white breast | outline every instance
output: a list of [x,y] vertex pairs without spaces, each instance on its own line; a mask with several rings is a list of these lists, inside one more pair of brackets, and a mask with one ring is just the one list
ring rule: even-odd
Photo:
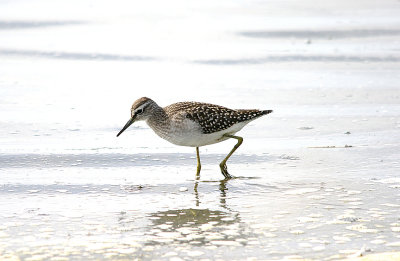
[[168,131],[159,129],[155,127],[150,125],[154,132],[162,138],[174,144],[182,146],[198,147],[217,143],[228,139],[227,137],[223,137],[224,134],[228,134],[232,135],[241,130],[250,121],[238,123],[227,129],[218,132],[207,134],[202,133],[201,128],[199,124],[189,119],[185,119],[178,123],[171,122],[170,126]]

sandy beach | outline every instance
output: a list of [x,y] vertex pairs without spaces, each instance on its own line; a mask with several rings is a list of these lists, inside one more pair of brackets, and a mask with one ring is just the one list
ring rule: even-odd
[[[394,1],[269,1],[116,1],[21,1],[0,2],[0,260],[339,260],[400,260],[400,1]],[[228,162],[229,172],[238,178],[226,181],[221,174],[218,165],[236,142],[232,140],[200,148],[202,164],[201,180],[196,180],[196,154],[194,148],[175,146],[159,138],[143,122],[134,124],[120,138],[115,136],[130,117],[130,105],[141,96],[151,97],[162,107],[180,101],[201,101],[238,109],[274,109],[273,113],[251,123],[237,134],[244,138],[243,144]]]

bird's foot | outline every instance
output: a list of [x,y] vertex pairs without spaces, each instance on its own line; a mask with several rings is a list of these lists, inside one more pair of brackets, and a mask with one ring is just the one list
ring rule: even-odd
[[221,163],[220,165],[221,173],[224,175],[225,179],[229,179],[233,178],[228,172],[226,164]]

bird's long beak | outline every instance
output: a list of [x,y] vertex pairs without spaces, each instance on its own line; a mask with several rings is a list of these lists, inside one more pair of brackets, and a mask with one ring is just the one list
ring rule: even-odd
[[117,137],[123,132],[132,124],[134,123],[136,117],[134,115],[125,125],[117,135]]

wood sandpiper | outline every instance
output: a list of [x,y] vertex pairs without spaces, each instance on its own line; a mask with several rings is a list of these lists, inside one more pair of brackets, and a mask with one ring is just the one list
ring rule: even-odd
[[232,138],[237,139],[238,142],[220,164],[220,169],[226,180],[232,178],[227,169],[226,163],[229,158],[242,143],[244,138],[233,135],[250,122],[264,115],[271,113],[273,110],[242,109],[235,110],[220,106],[206,103],[192,102],[180,102],[172,104],[163,108],[158,105],[153,100],[146,97],[142,97],[134,102],[131,108],[131,117],[126,124],[117,135],[117,137],[133,123],[136,121],[144,120],[157,135],[166,140],[176,145],[185,146],[196,147],[197,161],[197,176],[199,176],[201,166],[199,152],[199,147],[217,143]]

